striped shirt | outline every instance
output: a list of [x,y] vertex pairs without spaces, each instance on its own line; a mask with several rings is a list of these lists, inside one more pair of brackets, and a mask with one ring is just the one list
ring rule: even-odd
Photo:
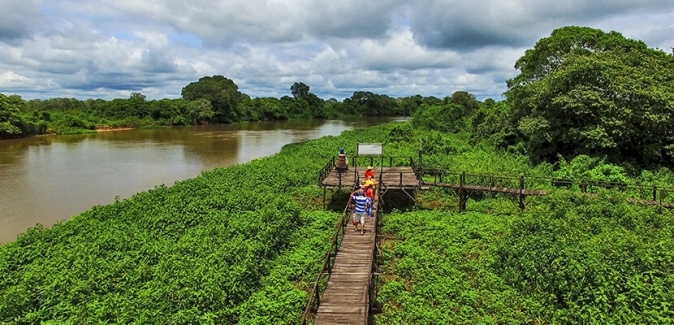
[[366,205],[371,205],[373,201],[369,198],[365,196],[355,196],[354,194],[353,198],[355,205],[355,213],[365,213],[366,211]]

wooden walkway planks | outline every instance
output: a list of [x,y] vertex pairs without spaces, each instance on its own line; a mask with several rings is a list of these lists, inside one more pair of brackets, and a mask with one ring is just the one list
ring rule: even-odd
[[[361,235],[359,231],[355,233],[353,225],[349,221],[342,243],[338,249],[325,292],[321,299],[314,324],[367,324],[369,316],[369,290],[374,254],[374,248],[376,233],[376,222],[378,215],[377,210],[373,208],[373,218],[366,218],[365,234]],[[374,207],[378,207],[379,192],[375,191],[375,200]]]
[[[375,178],[378,182],[380,173],[382,177],[381,181],[389,188],[402,189],[415,189],[420,186],[420,182],[416,175],[411,167],[376,167],[374,170],[375,174]],[[321,183],[321,186],[336,188],[334,187],[354,188],[356,180],[354,169],[350,168],[346,173],[338,173],[335,167]],[[357,170],[360,180],[364,180],[365,168],[359,167]]]

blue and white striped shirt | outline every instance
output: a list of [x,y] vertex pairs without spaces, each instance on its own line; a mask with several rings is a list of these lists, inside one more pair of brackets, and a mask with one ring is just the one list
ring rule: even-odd
[[366,206],[368,203],[372,206],[372,200],[369,198],[365,196],[355,196],[354,194],[353,198],[355,205],[355,213],[365,213],[366,211]]

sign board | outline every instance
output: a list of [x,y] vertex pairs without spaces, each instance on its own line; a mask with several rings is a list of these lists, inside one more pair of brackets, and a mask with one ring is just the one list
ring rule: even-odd
[[356,154],[359,155],[383,155],[383,144],[381,143],[358,143],[357,146]]

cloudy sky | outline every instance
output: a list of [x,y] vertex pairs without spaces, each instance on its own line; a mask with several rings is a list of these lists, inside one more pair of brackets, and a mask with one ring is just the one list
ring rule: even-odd
[[27,99],[59,97],[94,98],[127,98],[131,92],[139,92],[151,99],[180,97],[182,87],[204,76],[222,75],[235,81],[241,91],[253,97],[290,95],[290,87],[296,80],[309,84],[312,92],[325,99],[349,97],[359,89],[396,97],[414,95],[445,97],[458,90],[468,90],[480,99],[491,98],[499,100],[505,88],[505,80],[517,74],[513,66],[516,60],[539,39],[549,35],[553,29],[568,25],[589,26],[607,31],[615,30],[630,38],[643,40],[651,47],[670,51],[674,44],[674,0],[375,0],[151,0],[0,0],[0,94],[18,94]]

